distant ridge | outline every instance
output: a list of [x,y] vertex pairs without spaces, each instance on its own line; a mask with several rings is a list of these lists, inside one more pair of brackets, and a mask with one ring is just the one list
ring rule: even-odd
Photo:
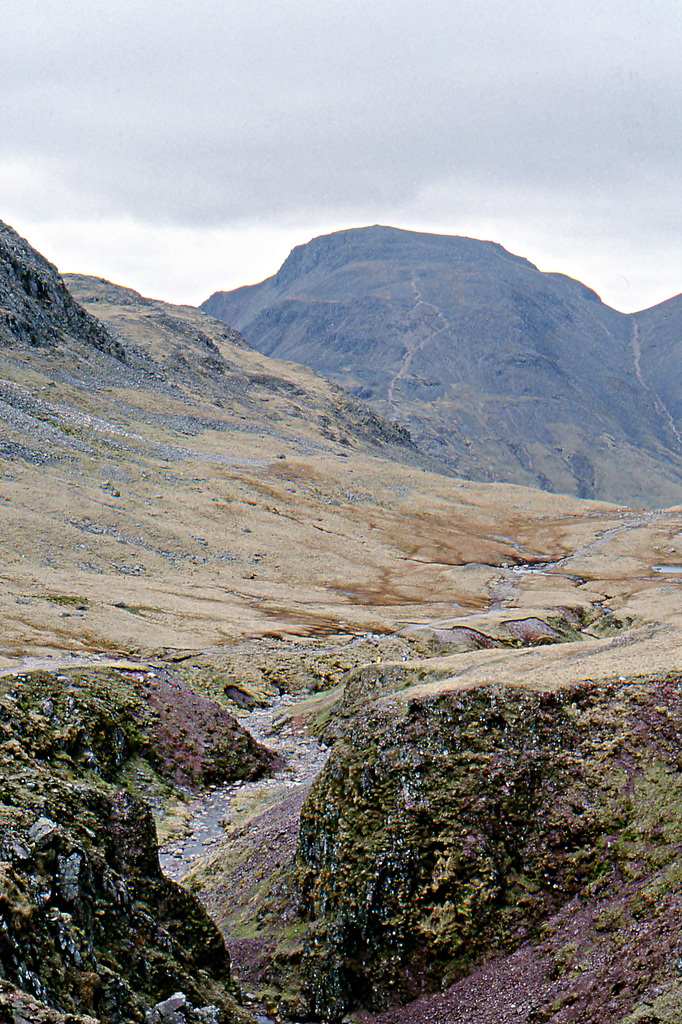
[[200,307],[241,331],[252,346],[268,355],[309,365],[372,404],[381,413],[407,427],[419,446],[468,479],[509,481],[575,495],[653,507],[682,503],[682,399],[678,385],[682,372],[682,298],[630,316],[608,307],[587,285],[561,274],[540,272],[532,263],[492,242],[454,236],[419,233],[376,225],[332,233],[295,248],[275,275],[259,284],[214,294]]

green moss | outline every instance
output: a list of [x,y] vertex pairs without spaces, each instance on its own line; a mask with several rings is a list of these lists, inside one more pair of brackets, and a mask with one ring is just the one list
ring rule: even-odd
[[676,979],[667,983],[665,992],[657,995],[649,1001],[637,1005],[630,1014],[623,1018],[620,1024],[682,1024],[682,981]]
[[571,941],[560,948],[554,956],[554,966],[555,976],[561,976],[573,965],[577,956],[579,947],[577,942]]
[[[359,1002],[373,1009],[418,995],[411,978],[433,989],[467,971],[472,961],[487,950],[513,951],[521,936],[538,937],[544,922],[577,893],[597,892],[617,875],[623,884],[658,874],[655,890],[642,889],[641,910],[647,913],[662,885],[680,885],[670,873],[682,842],[682,779],[678,770],[678,736],[682,730],[682,700],[663,680],[604,689],[588,685],[548,694],[492,686],[393,703],[385,697],[416,677],[397,666],[371,666],[349,679],[342,703],[329,721],[338,738],[329,761],[303,808],[297,859],[288,881],[308,933],[302,960],[292,967],[289,987],[285,950],[278,970],[284,991],[303,987],[311,993],[307,1012],[337,1019]],[[627,920],[622,905],[604,906],[595,920],[595,934],[616,937]]]
[[605,907],[593,920],[593,926],[597,932],[611,932],[616,931],[623,925],[626,914],[625,908],[621,905]]
[[71,607],[78,606],[88,607],[89,602],[87,598],[67,595],[47,595],[45,599],[51,603],[61,606]]
[[643,765],[640,773],[635,777],[629,803],[627,819],[618,839],[616,850],[623,859],[632,863],[644,862],[650,869],[659,869],[665,866],[675,854],[675,847],[682,842],[682,817],[679,812],[682,805],[682,776],[671,765],[653,759]]

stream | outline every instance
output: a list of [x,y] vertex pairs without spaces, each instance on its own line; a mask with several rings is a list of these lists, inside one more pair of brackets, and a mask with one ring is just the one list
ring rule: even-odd
[[231,826],[243,824],[250,806],[262,808],[283,798],[289,791],[304,785],[310,785],[325,764],[329,751],[292,719],[276,725],[290,707],[301,701],[301,695],[283,694],[273,699],[269,706],[247,712],[239,710],[233,712],[240,724],[260,743],[279,754],[285,766],[268,777],[253,781],[210,787],[190,802],[187,818],[182,829],[160,847],[159,856],[162,869],[167,877],[179,882],[201,859],[209,857]]

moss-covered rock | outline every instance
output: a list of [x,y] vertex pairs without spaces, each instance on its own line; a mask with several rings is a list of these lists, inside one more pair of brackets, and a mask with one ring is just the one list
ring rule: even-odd
[[[586,685],[550,692],[491,687],[451,691],[410,700],[409,691],[390,697],[384,674],[379,699],[359,702],[303,808],[297,858],[284,887],[296,894],[300,926],[293,946],[285,934],[270,969],[270,980],[311,1017],[338,1020],[355,1005],[378,1009],[451,984],[484,958],[540,941],[542,926],[576,897],[595,905],[595,919],[590,925],[593,944],[610,942],[618,959],[618,937],[636,916],[649,920],[670,892],[682,891],[677,863],[682,845],[682,782],[679,741],[682,730],[682,686],[679,679],[643,681],[619,686]],[[623,1009],[651,982],[652,970],[643,968],[628,980]],[[554,960],[557,973],[575,969],[571,955]],[[665,957],[651,959],[656,972],[674,971]],[[622,888],[623,902],[612,899]]]
[[[46,672],[4,680],[0,703],[0,976],[30,997],[51,1006],[58,1015],[89,1015],[103,1022],[142,1021],[158,1002],[182,991],[191,1021],[194,1008],[215,1007],[206,1020],[241,1023],[253,1020],[235,1001],[238,991],[230,977],[229,957],[220,932],[195,898],[162,874],[159,863],[155,823],[150,807],[125,786],[131,763],[146,765],[148,783],[159,793],[174,782],[169,751],[155,755],[154,729],[168,717],[164,710],[153,706],[141,681],[110,673],[56,678]],[[219,714],[213,726],[215,747],[228,749],[232,726],[221,732]],[[192,779],[193,754],[189,743],[185,777]],[[248,774],[254,753],[245,749],[242,770]]]

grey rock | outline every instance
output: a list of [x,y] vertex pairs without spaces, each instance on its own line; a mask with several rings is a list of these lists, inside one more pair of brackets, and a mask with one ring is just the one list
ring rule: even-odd
[[209,1005],[192,1010],[188,1018],[191,1024],[219,1024],[221,1019],[220,1015],[220,1011],[218,1007],[214,1005]]
[[[154,1008],[164,1021],[171,1020],[171,1015],[176,1014],[178,1010],[183,1009],[187,1004],[187,999],[184,993],[180,992],[175,993],[167,999],[156,1004]],[[177,1018],[184,1021],[184,1016]]]
[[59,857],[59,866],[58,885],[61,896],[68,902],[74,902],[81,894],[80,876],[83,863],[83,855],[79,852],[75,851],[69,857]]
[[76,302],[68,291],[56,268],[34,249],[9,226],[0,221],[0,331],[2,337],[30,348],[56,348],[63,343],[66,334],[91,347],[113,356],[121,362],[125,362],[125,351],[120,343],[105,326]]
[[59,827],[55,822],[46,817],[40,817],[29,830],[28,834],[28,838],[36,850],[40,850],[46,848],[59,833]]

